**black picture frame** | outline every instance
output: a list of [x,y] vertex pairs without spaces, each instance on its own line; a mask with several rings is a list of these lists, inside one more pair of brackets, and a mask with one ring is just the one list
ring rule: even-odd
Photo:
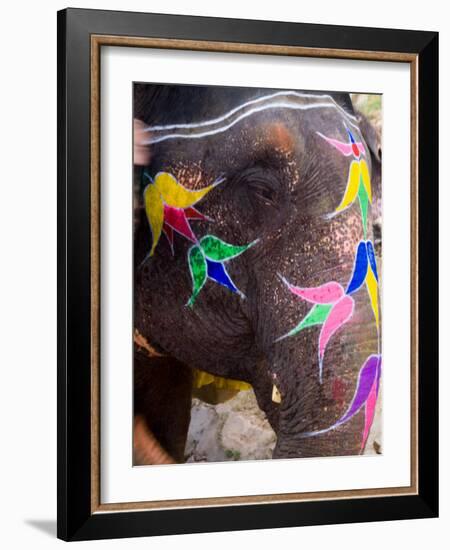
[[[65,540],[77,540],[236,530],[436,517],[438,513],[438,111],[438,33],[430,32],[304,24],[78,9],[58,11],[58,475],[58,537]],[[91,362],[92,357],[91,322],[91,41],[92,35],[127,36],[327,49],[350,52],[394,52],[415,55],[417,60],[417,113],[418,141],[417,148],[418,316],[418,487],[417,494],[386,497],[236,505],[95,513],[92,507],[92,487],[95,475],[92,469]]]

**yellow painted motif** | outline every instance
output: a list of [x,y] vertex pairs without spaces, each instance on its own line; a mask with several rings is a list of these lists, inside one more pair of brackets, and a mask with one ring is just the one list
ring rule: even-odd
[[366,279],[366,284],[375,318],[377,328],[379,328],[379,321],[378,298],[378,284],[376,279],[370,267],[369,267],[367,272]]
[[336,209],[336,213],[340,212],[352,204],[357,196],[361,182],[365,189],[370,203],[372,203],[372,194],[369,170],[365,159],[358,160],[353,160],[350,165],[348,180],[343,199]]
[[150,252],[150,256],[152,256],[161,235],[164,219],[164,207],[160,192],[155,185],[151,184],[144,189],[144,202],[146,214],[149,222],[152,234],[152,246]]
[[165,172],[162,172],[157,174],[154,180],[154,184],[161,194],[163,201],[169,206],[180,208],[187,208],[193,205],[205,196],[208,192],[214,188],[214,184],[197,191],[189,190],[179,183],[173,175]]
[[358,192],[360,181],[360,169],[358,161],[352,161],[350,166],[348,179],[347,186],[345,191],[344,196],[339,206],[337,207],[336,212],[340,212],[352,204],[356,197]]

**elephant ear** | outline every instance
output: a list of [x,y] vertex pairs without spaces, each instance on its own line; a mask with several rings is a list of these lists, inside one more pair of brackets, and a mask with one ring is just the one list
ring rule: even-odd
[[379,132],[366,116],[361,113],[360,111],[356,110],[355,113],[357,117],[359,125],[360,131],[367,145],[372,157],[372,161],[374,160],[380,163],[382,158],[381,137]]
[[333,98],[336,102],[339,105],[348,113],[351,115],[355,114],[353,105],[352,100],[350,94],[346,93],[335,93],[334,95],[333,93]]

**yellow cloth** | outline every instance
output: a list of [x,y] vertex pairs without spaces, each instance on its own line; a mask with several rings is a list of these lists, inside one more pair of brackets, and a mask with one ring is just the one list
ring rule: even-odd
[[214,384],[215,387],[220,389],[239,390],[247,390],[251,389],[251,385],[245,382],[221,377],[212,375],[209,373],[196,369],[194,369],[194,377],[193,384],[194,388],[200,388],[205,385]]

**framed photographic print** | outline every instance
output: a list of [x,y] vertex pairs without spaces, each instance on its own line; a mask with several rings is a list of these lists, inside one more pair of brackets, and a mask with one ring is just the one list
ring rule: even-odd
[[430,517],[438,515],[437,229],[438,33],[70,9],[58,13],[58,302],[58,537],[75,540]]

